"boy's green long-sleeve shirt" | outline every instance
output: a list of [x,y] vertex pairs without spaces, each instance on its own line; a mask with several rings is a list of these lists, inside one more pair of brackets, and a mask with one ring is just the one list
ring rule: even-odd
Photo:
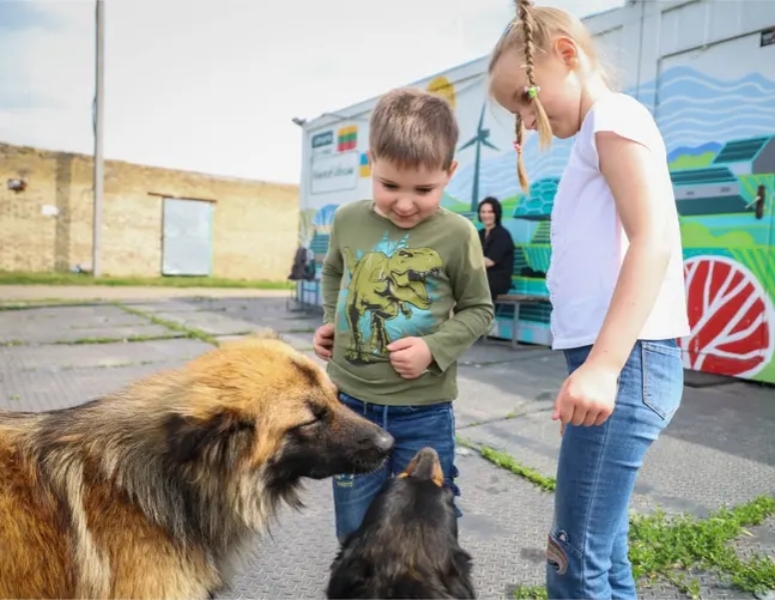
[[[322,267],[324,322],[335,324],[333,356],[328,363],[328,374],[342,392],[364,401],[386,405],[423,405],[456,399],[457,395],[457,360],[479,337],[487,333],[493,317],[493,308],[480,241],[475,227],[465,218],[440,207],[435,214],[411,229],[401,229],[374,211],[372,200],[363,200],[337,208],[333,221],[328,252]],[[434,358],[427,371],[417,379],[403,379],[392,367],[386,346],[403,337],[423,337]]]

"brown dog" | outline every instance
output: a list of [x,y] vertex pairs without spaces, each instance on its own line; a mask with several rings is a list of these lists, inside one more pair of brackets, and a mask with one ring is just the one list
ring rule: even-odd
[[0,413],[0,598],[187,598],[207,598],[226,584],[227,571],[240,549],[269,523],[282,501],[301,507],[296,494],[302,477],[321,479],[340,473],[360,473],[379,468],[393,446],[393,437],[337,402],[336,389],[319,366],[277,338],[263,337],[232,342],[197,358],[181,369],[157,374],[116,393],[73,408],[43,413]]

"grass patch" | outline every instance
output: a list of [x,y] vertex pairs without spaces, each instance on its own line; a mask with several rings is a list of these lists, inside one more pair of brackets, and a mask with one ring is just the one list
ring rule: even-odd
[[65,340],[53,342],[54,345],[77,345],[100,344],[142,342],[164,340],[177,339],[181,336],[171,335],[132,335],[125,337],[95,337],[91,338],[87,337],[69,341]]
[[15,302],[8,302],[0,303],[0,312],[5,311],[11,311],[32,309],[37,308],[66,306],[67,307],[80,307],[78,306],[91,307],[100,304],[101,301],[96,299],[87,301],[79,300],[73,300],[53,298],[47,298],[43,299],[33,299]]
[[196,328],[188,327],[179,323],[158,317],[148,312],[131,307],[118,302],[115,305],[127,312],[147,319],[153,323],[183,334],[183,337],[203,341],[217,347],[218,343],[216,337],[201,330]]
[[[725,507],[713,513],[705,520],[686,514],[669,517],[662,510],[649,515],[632,515],[630,519],[630,558],[635,578],[640,588],[649,587],[658,582],[668,582],[689,598],[700,599],[700,583],[687,574],[701,570],[717,576],[721,583],[730,585],[739,591],[760,595],[775,588],[775,557],[756,555],[744,559],[738,556],[730,543],[741,535],[749,534],[746,528],[762,524],[767,517],[775,514],[775,496],[761,496],[747,503],[730,509]],[[518,586],[511,595],[515,600],[548,599],[545,586]]]
[[190,288],[194,287],[281,290],[292,289],[294,284],[286,281],[259,281],[226,279],[210,277],[123,277],[104,275],[96,278],[86,274],[46,272],[40,273],[34,272],[0,271],[0,285],[58,285],[99,286],[146,287],[163,287]]
[[556,487],[556,483],[555,479],[544,475],[538,471],[520,463],[510,455],[508,453],[492,449],[485,445],[478,446],[468,440],[458,437],[456,442],[460,445],[476,451],[485,459],[494,464],[532,483],[541,489],[545,491],[553,492]]
[[[699,519],[687,513],[669,517],[662,509],[648,515],[631,514],[629,535],[630,547],[629,555],[634,576],[640,587],[649,586],[659,582],[670,583],[689,598],[700,599],[700,583],[690,573],[701,571],[715,575],[722,583],[751,594],[762,594],[775,589],[775,556],[755,555],[741,559],[730,544],[741,535],[750,535],[746,528],[760,525],[769,517],[775,514],[775,496],[765,495],[733,508],[724,507],[710,514],[707,519]],[[527,480],[544,491],[554,491],[556,486],[554,479],[520,463],[507,453],[495,450],[483,445],[479,446],[465,439],[457,438],[458,444],[477,451],[485,459]],[[542,600],[548,597],[544,586],[518,586],[512,593],[514,600]]]
[[548,594],[546,588],[543,586],[531,586],[519,585],[513,592],[513,598],[516,600],[548,600]]
[[670,581],[690,598],[699,598],[699,582],[686,577],[686,572],[697,569],[716,574],[724,583],[730,584],[740,591],[756,594],[775,589],[775,558],[765,556],[755,556],[745,559],[738,556],[729,543],[742,534],[749,534],[746,528],[762,524],[767,517],[775,514],[775,496],[761,496],[747,503],[731,509],[724,507],[702,520],[685,514],[669,518],[662,510],[646,516],[638,515],[631,516],[630,545],[630,557],[636,578],[644,578],[650,582],[661,580]]

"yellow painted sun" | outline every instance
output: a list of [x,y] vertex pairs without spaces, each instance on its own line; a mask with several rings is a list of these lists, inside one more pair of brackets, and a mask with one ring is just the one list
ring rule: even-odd
[[428,92],[436,94],[445,99],[451,106],[454,110],[456,107],[456,102],[454,86],[452,84],[445,76],[441,75],[433,79],[428,85],[426,89]]

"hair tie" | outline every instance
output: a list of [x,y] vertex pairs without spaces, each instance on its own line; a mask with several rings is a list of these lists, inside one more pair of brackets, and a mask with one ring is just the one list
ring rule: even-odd
[[521,145],[516,141],[513,142],[513,143],[515,151],[518,153],[521,153]]
[[531,99],[536,99],[539,91],[540,91],[540,86],[535,85],[531,85],[529,86],[525,86],[524,90],[528,95]]

